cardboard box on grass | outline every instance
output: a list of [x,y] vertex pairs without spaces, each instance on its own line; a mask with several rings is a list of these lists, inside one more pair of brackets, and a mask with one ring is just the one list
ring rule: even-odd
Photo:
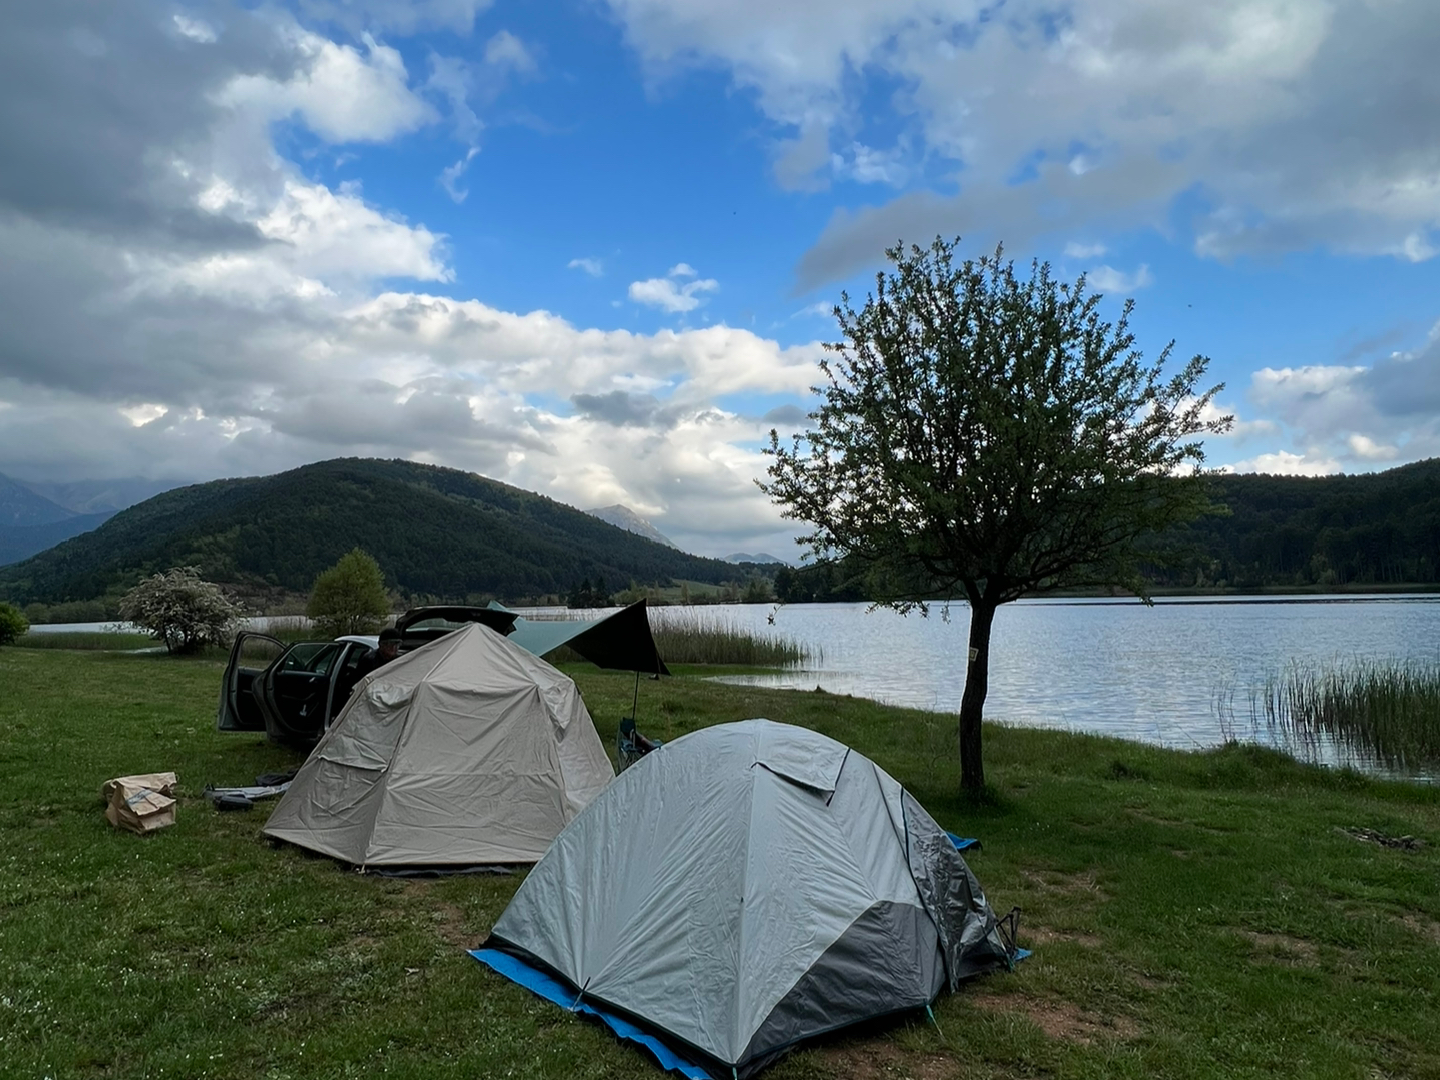
[[117,828],[140,834],[145,834],[174,824],[176,801],[173,796],[177,778],[174,772],[164,772],[121,777],[107,781],[102,788],[102,797],[106,802],[105,817]]

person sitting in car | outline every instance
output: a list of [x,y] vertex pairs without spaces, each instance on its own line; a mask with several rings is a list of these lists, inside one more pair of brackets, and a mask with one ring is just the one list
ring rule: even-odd
[[401,633],[391,626],[380,630],[377,648],[361,659],[355,679],[356,682],[397,658],[401,641]]

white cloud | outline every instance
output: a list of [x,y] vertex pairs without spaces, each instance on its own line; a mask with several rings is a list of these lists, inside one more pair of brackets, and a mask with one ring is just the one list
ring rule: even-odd
[[1135,272],[1128,274],[1104,264],[1087,272],[1087,283],[1094,289],[1105,294],[1126,294],[1149,286],[1153,280],[1146,264],[1142,264]]
[[1401,451],[1397,446],[1380,444],[1373,439],[1365,435],[1357,433],[1352,433],[1347,440],[1347,444],[1354,456],[1364,461],[1379,462],[1391,462],[1399,458]]
[[1084,243],[1072,241],[1065,245],[1064,254],[1068,257],[1081,260],[1088,260],[1104,256],[1108,249],[1104,243]]
[[1295,454],[1283,450],[1272,453],[1267,453],[1223,467],[1221,471],[1237,473],[1261,473],[1285,476],[1317,476],[1334,474],[1343,471],[1340,463],[1334,459],[1321,456],[1317,457],[1305,454]]
[[204,21],[181,12],[175,12],[172,17],[175,28],[184,37],[194,42],[202,44],[214,44],[218,39],[218,33],[209,24]]
[[459,181],[478,152],[478,147],[472,146],[464,156],[451,165],[442,170],[439,179],[441,185],[454,202],[458,204],[463,202],[468,195],[468,189],[460,187]]
[[282,119],[298,112],[310,129],[329,142],[383,142],[435,120],[434,109],[409,88],[407,72],[399,52],[364,35],[365,53],[296,27],[287,34],[291,46],[304,62],[304,67],[283,82],[266,75],[237,75],[219,96],[220,103],[239,110],[253,110],[268,119]]
[[[1440,26],[1431,0],[1146,0],[1011,0],[998,18],[983,0],[800,0],[786,5],[750,0],[719,6],[700,0],[610,0],[631,45],[656,81],[685,66],[721,66],[783,132],[796,134],[776,160],[777,180],[792,188],[817,185],[815,151],[829,135],[847,135],[877,118],[906,125],[924,143],[916,151],[960,189],[956,195],[905,195],[885,205],[837,215],[800,266],[800,287],[810,287],[872,264],[895,238],[962,233],[982,243],[998,237],[1020,245],[1044,232],[1168,226],[1181,193],[1191,192],[1203,208],[1191,224],[1197,251],[1216,258],[1323,247],[1417,260],[1433,257],[1440,244],[1440,134],[1429,105],[1440,99]],[[885,91],[892,108],[877,113],[878,89]],[[1014,183],[1022,169],[1034,179]]]
[[601,277],[604,272],[602,260],[590,257],[579,257],[570,260],[566,267],[570,269],[578,269],[592,277]]
[[1264,470],[1360,471],[1440,455],[1440,342],[1432,336],[1418,350],[1396,352],[1368,366],[1342,364],[1260,369],[1252,375],[1248,396],[1255,408],[1272,419],[1273,430],[1251,432],[1258,439],[1268,436],[1271,444],[1288,440],[1294,451],[1273,451],[1234,467]]
[[819,301],[806,306],[792,314],[791,318],[810,317],[823,317],[828,318],[833,315],[835,305],[833,301]]
[[509,68],[518,72],[530,73],[536,70],[537,63],[522,41],[509,32],[502,30],[490,38],[485,46],[484,57],[488,64]]
[[903,187],[911,174],[903,160],[908,154],[903,144],[889,151],[880,151],[856,141],[852,143],[846,154],[832,154],[831,159],[832,170],[837,177],[851,179],[859,183],[870,184],[878,183],[896,187]]
[[1222,434],[1207,436],[1207,440],[1231,440],[1238,444],[1261,437],[1281,435],[1281,427],[1272,420],[1262,418],[1249,420],[1241,418],[1235,408],[1212,400],[1201,411],[1200,419],[1202,423],[1213,423],[1228,415],[1232,418],[1229,430]]
[[[628,297],[635,302],[658,308],[669,313],[685,313],[693,310],[705,302],[702,294],[715,291],[720,287],[715,279],[699,279],[695,270],[687,264],[682,262],[671,268],[666,278],[654,278],[630,283]],[[694,278],[682,284],[678,282],[686,278]]]
[[159,419],[166,415],[169,411],[166,406],[153,403],[144,403],[129,407],[122,407],[116,410],[136,427],[140,427]]
[[475,89],[476,75],[473,65],[458,57],[448,57],[432,54],[430,58],[431,72],[425,84],[426,89],[444,97],[449,102],[451,119],[456,138],[472,147],[477,143],[485,126],[469,100]]

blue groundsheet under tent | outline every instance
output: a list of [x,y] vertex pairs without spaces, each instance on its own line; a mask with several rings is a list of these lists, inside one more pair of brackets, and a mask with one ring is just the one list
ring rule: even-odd
[[[468,954],[495,972],[551,1002],[572,1012],[596,1017],[622,1039],[636,1043],[648,1051],[665,1070],[677,1073],[689,1080],[721,1080],[702,1067],[688,1060],[665,1042],[626,1019],[583,1000],[574,988],[511,954],[494,948],[470,949]],[[975,851],[981,848],[980,842],[973,838],[963,838],[947,832],[948,836],[958,851]],[[1018,962],[1031,955],[1031,951],[1021,948],[1015,951],[1014,962]]]
[[663,1068],[680,1074],[690,1080],[712,1080],[710,1072],[682,1058],[663,1042],[625,1019],[579,1000],[573,989],[563,983],[513,956],[495,949],[470,950],[470,955],[496,972],[547,1000],[574,1012],[598,1017],[620,1038],[637,1043],[649,1051]]

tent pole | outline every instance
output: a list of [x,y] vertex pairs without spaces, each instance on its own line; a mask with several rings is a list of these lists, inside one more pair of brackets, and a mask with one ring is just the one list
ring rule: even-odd
[[637,709],[638,711],[638,687],[640,679],[640,673],[637,668],[635,673],[634,696],[632,703],[632,709],[631,718],[638,720]]

